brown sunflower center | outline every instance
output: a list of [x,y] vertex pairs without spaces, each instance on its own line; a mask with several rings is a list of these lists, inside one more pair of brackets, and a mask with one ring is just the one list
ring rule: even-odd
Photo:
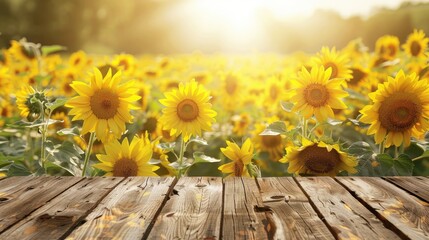
[[271,99],[275,100],[275,98],[276,100],[279,94],[279,89],[274,85],[273,84],[270,88],[270,95]]
[[332,79],[338,77],[338,68],[336,64],[331,62],[329,62],[324,65],[324,66],[327,70],[330,67],[332,71],[330,79]]
[[126,158],[123,158],[118,160],[114,163],[113,170],[113,176],[119,177],[123,177],[136,176],[138,172],[138,166],[136,162],[134,160]]
[[123,70],[128,70],[129,68],[129,64],[127,60],[123,59],[119,61],[118,65],[123,67],[125,69]]
[[156,130],[158,121],[156,117],[149,117],[143,125],[143,129],[144,131],[148,131],[150,133],[156,132],[154,131]]
[[90,99],[90,106],[92,111],[97,118],[102,119],[109,119],[113,118],[116,114],[118,110],[120,102],[119,98],[117,94],[108,89],[100,89],[99,91],[98,89]]
[[273,148],[278,146],[281,145],[282,140],[280,135],[271,136],[267,135],[261,136],[262,138],[262,143],[265,147],[269,148]]
[[349,84],[355,86],[363,79],[367,76],[367,74],[361,70],[356,68],[351,68],[352,72],[352,77],[349,82]]
[[381,125],[389,131],[398,132],[402,132],[411,129],[418,121],[421,115],[422,110],[422,106],[416,102],[408,96],[404,95],[394,95],[382,101],[379,111],[379,118]]
[[189,99],[185,99],[180,102],[177,107],[177,114],[179,118],[183,121],[188,122],[195,120],[199,115],[199,110],[198,106],[193,100]]
[[226,92],[230,95],[233,95],[236,91],[238,87],[236,78],[231,76],[228,76],[226,80],[226,84],[225,88]]
[[241,159],[238,159],[240,160],[234,161],[234,176],[238,177],[242,176],[244,169],[244,165]]
[[387,48],[388,48],[389,52],[388,54],[390,57],[394,57],[395,56],[397,51],[397,47],[395,45],[391,44],[389,44]]
[[306,147],[303,151],[301,151],[298,155],[299,160],[304,162],[305,167],[312,172],[320,174],[328,173],[335,169],[335,168],[341,161],[339,153],[333,148],[329,153],[326,148],[320,147],[316,145]]
[[419,42],[415,41],[414,40],[411,44],[410,49],[411,54],[414,56],[418,56],[420,53],[422,48]]
[[319,107],[325,105],[329,98],[329,93],[325,86],[324,86],[320,84],[310,84],[305,88],[304,93],[304,98],[307,104],[308,104],[314,107]]

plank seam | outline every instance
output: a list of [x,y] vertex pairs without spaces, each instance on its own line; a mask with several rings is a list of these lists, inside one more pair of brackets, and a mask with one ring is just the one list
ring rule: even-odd
[[385,177],[382,177],[382,179],[392,184],[396,187],[400,188],[400,189],[405,191],[411,195],[417,198],[422,201],[429,203],[429,200],[427,200],[423,198],[411,191],[405,188],[398,184],[394,181],[389,178]]
[[356,199],[366,208],[380,220],[386,228],[390,230],[396,234],[402,239],[410,239],[410,238],[393,224],[385,218],[361,198],[360,198],[356,192],[349,188],[344,184],[336,178],[333,179],[337,182],[343,187]]
[[160,206],[154,215],[145,232],[142,237],[142,240],[148,239],[149,235],[155,224],[157,219],[161,213],[168,200],[170,200],[170,197],[178,181],[178,178],[174,178],[174,179],[171,184],[171,185],[166,193],[164,198]]
[[124,178],[115,185],[114,186],[114,187],[107,191],[106,192],[94,205],[94,206],[89,209],[86,214],[84,214],[71,226],[70,227],[59,239],[64,239],[72,233],[76,228],[76,227],[80,226],[84,219],[94,210],[109,193],[114,190],[117,186],[128,178],[127,176],[126,178]]
[[296,183],[303,193],[307,198],[310,205],[316,213],[319,218],[325,225],[331,233],[332,234],[334,238],[338,240],[338,235],[334,229],[332,227],[326,220],[323,215],[319,210],[308,194],[303,187],[296,178],[297,177],[292,177],[293,179]]
[[222,179],[222,195],[221,214],[220,229],[219,238],[220,240],[223,239],[223,231],[224,217],[225,201],[225,186],[224,179]]
[[[60,195],[66,191],[70,188],[77,184],[83,180],[83,178],[73,184],[68,188],[67,188],[60,192],[56,195],[55,195],[47,201],[46,200],[45,204],[38,207],[34,209],[24,216],[16,221],[12,224],[1,231],[0,230],[0,235],[2,234],[14,226],[21,221],[25,219],[29,216],[34,212],[41,208],[52,201],[53,200]],[[32,179],[28,180],[31,181]],[[4,179],[6,179],[5,177]]]

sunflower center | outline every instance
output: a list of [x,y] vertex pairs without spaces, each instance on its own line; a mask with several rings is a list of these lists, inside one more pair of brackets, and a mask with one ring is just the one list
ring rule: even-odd
[[271,99],[275,100],[275,98],[276,100],[279,94],[278,88],[276,86],[272,85],[270,88],[270,95]]
[[338,69],[337,65],[331,62],[329,62],[325,64],[325,68],[328,69],[330,67],[332,71],[330,79],[332,79],[338,77]]
[[119,98],[117,94],[108,89],[101,89],[96,91],[92,97],[91,96],[90,103],[91,109],[95,116],[100,119],[109,119],[113,118],[116,114],[118,110],[120,102]]
[[411,53],[413,56],[417,56],[419,55],[422,48],[420,44],[417,41],[413,41],[411,44],[410,48],[411,52]]
[[367,74],[359,69],[355,68],[351,68],[352,72],[352,78],[350,79],[349,84],[352,85],[356,86],[361,80],[365,78]]
[[234,77],[230,76],[228,76],[226,80],[226,84],[225,88],[226,92],[230,95],[232,95],[236,92],[238,85],[237,87],[236,79]]
[[311,146],[307,147],[302,151],[298,155],[299,160],[304,162],[305,167],[312,172],[320,174],[328,173],[334,170],[337,165],[342,161],[339,154],[334,148],[329,152],[326,148],[320,147],[316,145]]
[[395,45],[391,44],[388,45],[389,55],[390,57],[394,57],[396,55],[397,49]]
[[127,60],[121,59],[123,60],[120,60],[118,65],[123,67],[125,69],[123,70],[128,70],[129,66],[129,64]]
[[240,160],[234,161],[234,176],[238,177],[242,176],[244,169],[244,165],[241,159],[238,159]]
[[154,131],[156,130],[158,121],[156,117],[149,117],[143,125],[143,129],[144,131],[148,131],[150,133],[156,132]]
[[123,158],[116,161],[113,167],[113,176],[119,177],[123,177],[136,176],[138,172],[138,167],[137,163],[133,160],[128,158]]
[[267,135],[266,137],[265,135],[260,137],[262,137],[262,143],[265,147],[269,148],[273,148],[279,146],[281,144],[282,140],[280,135],[270,136]]
[[412,128],[418,121],[421,115],[422,109],[421,105],[415,102],[406,95],[402,96],[393,95],[389,98],[385,99],[381,104],[379,111],[379,118],[381,125],[389,131],[398,132],[403,132]]
[[199,115],[199,110],[198,106],[193,100],[189,99],[185,99],[178,104],[177,109],[177,114],[179,118],[183,121],[188,122],[195,120]]
[[305,88],[304,93],[304,98],[306,102],[310,105],[314,107],[319,107],[325,105],[329,98],[329,93],[325,86],[324,86],[320,84],[310,84]]

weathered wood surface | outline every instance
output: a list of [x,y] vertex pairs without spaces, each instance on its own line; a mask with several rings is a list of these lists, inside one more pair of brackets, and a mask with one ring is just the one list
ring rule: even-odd
[[86,178],[81,181],[46,204],[42,207],[38,209],[6,231],[0,237],[2,239],[18,239],[22,240],[27,239],[57,239],[62,237],[71,229],[99,203],[103,197],[115,187],[122,179],[116,178]]
[[162,211],[149,235],[149,239],[219,239],[222,210],[222,178],[212,178],[202,177],[200,178],[183,178],[178,181],[174,188],[174,193],[167,202]]
[[224,180],[224,209],[222,235],[224,239],[242,239],[246,238],[251,239],[268,239],[268,235],[266,231],[266,226],[268,222],[264,211],[254,211],[259,209],[263,209],[263,203],[258,188],[254,179],[248,178],[237,178],[229,177]]
[[387,177],[384,179],[386,179],[391,182],[409,192],[410,192],[416,196],[417,196],[426,201],[429,202],[429,178],[425,177]]
[[352,191],[361,202],[368,206],[378,213],[383,218],[387,220],[389,225],[400,235],[404,238],[413,239],[429,239],[429,203],[421,200],[385,180],[379,178],[365,177],[360,178],[352,177],[348,177],[346,178],[338,178],[340,182],[344,184],[350,191]]
[[50,200],[83,179],[78,178],[62,177],[11,177],[1,181],[0,188],[0,233],[7,229],[11,225],[19,221],[38,208],[46,204]]
[[415,239],[429,239],[429,224],[428,177],[389,177],[383,178],[343,177],[333,178],[327,177],[295,178],[291,177],[273,178],[244,178],[186,177],[179,180],[172,178],[150,178],[144,177],[120,178],[36,177],[8,177],[0,180],[0,239],[262,239]]
[[399,237],[391,231],[383,226],[383,223],[378,219],[345,189],[333,179],[329,177],[319,177],[301,178],[297,178],[297,180],[325,220],[338,239],[399,239]]
[[271,239],[335,239],[321,219],[318,216],[310,204],[308,199],[296,183],[292,177],[284,177],[280,178],[261,178],[257,179],[258,185],[259,186],[264,206],[267,208],[266,214],[269,223],[268,232]]
[[142,239],[156,213],[163,203],[168,197],[169,192],[174,180],[173,178],[150,178],[136,177],[134,178],[129,178],[120,183],[114,190],[110,192],[96,208],[85,219],[84,224],[80,226],[66,238],[69,239]]

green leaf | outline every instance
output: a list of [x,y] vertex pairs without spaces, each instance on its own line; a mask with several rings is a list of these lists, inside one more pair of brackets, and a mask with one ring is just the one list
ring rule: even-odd
[[194,164],[195,163],[202,162],[211,162],[209,163],[219,162],[222,160],[218,159],[205,155],[203,152],[195,152],[194,151],[193,156],[195,160]]
[[176,161],[177,162],[170,163],[169,166],[170,166],[177,170],[181,170],[189,168],[191,165],[192,167],[192,163],[191,163],[187,161],[183,161],[182,165],[178,165],[180,164]]
[[291,112],[294,105],[294,104],[290,102],[280,101],[280,104],[283,110],[287,112]]
[[276,121],[278,122],[271,123],[263,132],[258,135],[260,135],[264,136],[265,135],[275,135],[286,134],[287,132],[286,124],[282,121]]
[[203,145],[208,145],[207,141],[206,140],[202,138],[197,136],[198,137],[192,138],[187,142],[189,143],[193,142]]
[[67,48],[63,46],[59,45],[51,45],[49,46],[43,46],[41,47],[41,51],[43,56],[46,56],[50,54],[56,53],[61,51],[65,51]]
[[176,143],[177,142],[170,142],[166,143],[161,143],[156,146],[161,149],[166,151],[170,151],[174,150]]
[[42,126],[46,124],[49,125],[57,123],[62,122],[62,120],[59,120],[49,119],[48,122],[43,122],[39,119],[33,122],[28,122],[21,120],[16,122],[12,124],[8,124],[7,126],[13,128],[31,128],[38,127]]
[[74,127],[72,128],[65,128],[58,131],[57,132],[58,135],[61,136],[69,135],[74,136],[79,136],[80,134],[78,127]]
[[420,154],[420,156],[413,159],[412,160],[414,161],[423,159],[428,158],[429,158],[429,150],[427,150],[423,152],[421,156]]
[[13,163],[10,167],[8,171],[8,176],[27,176],[32,174],[29,170],[28,168],[21,164],[17,163]]
[[54,102],[50,103],[46,103],[46,106],[51,112],[57,108],[62,106],[67,102],[67,98],[56,98]]
[[414,164],[409,156],[405,154],[401,154],[397,159],[393,159],[390,155],[386,154],[378,154],[377,159],[380,163],[381,174],[387,176],[408,176],[412,175],[413,171]]

